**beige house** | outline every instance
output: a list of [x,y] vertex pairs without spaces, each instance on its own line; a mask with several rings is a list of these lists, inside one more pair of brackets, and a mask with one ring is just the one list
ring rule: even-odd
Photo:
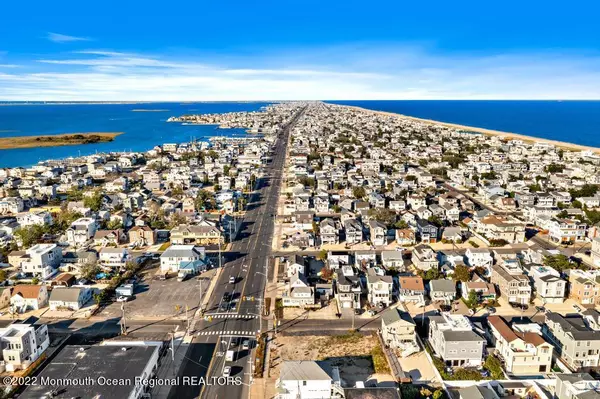
[[15,285],[12,290],[12,295],[10,300],[10,304],[16,313],[22,313],[31,310],[36,310],[45,307],[48,302],[48,292],[45,285]]
[[494,265],[492,268],[491,282],[497,285],[501,295],[507,302],[511,303],[528,304],[532,294],[532,290],[529,279],[523,272],[517,262],[503,262],[505,263]]
[[135,226],[128,231],[129,238],[129,242],[133,244],[137,244],[140,246],[150,246],[156,244],[156,234],[154,230],[148,226]]
[[419,346],[417,342],[415,329],[416,325],[409,313],[400,310],[396,308],[386,310],[381,317],[381,333],[383,341],[386,345],[392,348],[400,349],[402,357],[404,357],[419,351]]
[[551,371],[551,366],[553,346],[544,340],[544,338],[535,332],[520,332],[514,331],[500,316],[489,316],[488,321],[497,353],[504,361],[506,372],[516,375],[539,374]]
[[208,245],[222,243],[224,242],[224,237],[219,229],[213,225],[207,223],[200,225],[179,225],[171,230],[171,242],[176,245],[185,244]]

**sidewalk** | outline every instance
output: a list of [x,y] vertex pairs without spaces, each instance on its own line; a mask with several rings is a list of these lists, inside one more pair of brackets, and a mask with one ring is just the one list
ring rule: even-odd
[[[161,359],[161,363],[157,371],[156,376],[157,379],[164,379],[176,377],[189,348],[189,342],[186,342],[184,330],[176,332],[173,340],[174,354],[172,354],[169,341],[169,347]],[[151,392],[153,398],[167,398],[171,390],[172,386],[167,384],[168,385],[159,385],[152,389]]]
[[211,278],[210,284],[204,293],[199,307],[196,311],[190,325],[190,331],[194,331],[196,322],[198,318],[202,317],[204,310],[208,304],[214,290],[215,286],[216,286],[222,272],[223,268],[214,269],[212,270],[217,270]]

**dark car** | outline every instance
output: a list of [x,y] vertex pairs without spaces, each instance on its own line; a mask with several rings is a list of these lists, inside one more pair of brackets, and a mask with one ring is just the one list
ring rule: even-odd
[[356,309],[354,310],[355,314],[356,315],[360,315],[364,312],[363,311],[362,309]]
[[223,301],[229,301],[231,298],[231,294],[229,292],[225,292],[223,295]]

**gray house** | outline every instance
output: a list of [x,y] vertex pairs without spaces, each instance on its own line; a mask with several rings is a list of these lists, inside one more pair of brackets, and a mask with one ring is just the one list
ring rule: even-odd
[[438,316],[430,316],[429,341],[435,353],[444,361],[446,365],[454,367],[481,367],[484,347],[486,340],[472,330],[474,328],[466,316],[455,314],[443,313]]
[[449,302],[453,301],[456,297],[456,284],[453,280],[439,279],[437,280],[431,280],[429,283],[429,294],[432,301],[440,301]]
[[50,310],[54,311],[57,310],[66,309],[75,311],[84,307],[86,303],[90,300],[92,296],[90,288],[74,287],[58,287],[53,289],[50,295],[49,304]]
[[346,244],[350,245],[363,242],[363,227],[361,223],[355,219],[349,219],[344,222],[344,227],[346,239]]
[[556,352],[567,365],[574,371],[598,367],[600,363],[600,330],[596,329],[599,323],[598,316],[598,311],[595,318],[592,314],[588,316],[574,315],[563,316],[557,313],[552,312],[546,314],[546,318],[545,323],[542,327],[542,331],[546,339],[555,346]]

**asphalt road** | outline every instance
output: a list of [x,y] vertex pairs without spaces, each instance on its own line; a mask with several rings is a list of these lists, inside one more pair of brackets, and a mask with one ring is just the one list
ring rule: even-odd
[[[243,385],[210,385],[202,387],[186,386],[179,386],[171,390],[169,397],[176,398],[191,398],[200,396],[204,398],[243,398],[248,396],[250,383],[252,351],[241,351],[241,342],[246,339],[254,340],[260,332],[266,330],[266,322],[262,322],[261,315],[263,295],[266,284],[274,229],[274,216],[277,212],[278,198],[288,139],[290,130],[305,110],[301,109],[282,130],[274,148],[273,160],[265,168],[265,176],[257,180],[256,189],[249,199],[246,212],[236,239],[225,256],[223,270],[213,292],[205,314],[211,320],[199,320],[196,324],[195,336],[180,371],[180,375],[220,377],[226,364],[232,368],[231,377],[242,377]],[[234,350],[236,354],[235,361],[225,362],[226,350]],[[225,293],[231,294],[232,299],[228,301],[223,298]],[[208,349],[214,348],[212,357],[208,358]],[[230,283],[230,277],[235,277],[235,283]]]

